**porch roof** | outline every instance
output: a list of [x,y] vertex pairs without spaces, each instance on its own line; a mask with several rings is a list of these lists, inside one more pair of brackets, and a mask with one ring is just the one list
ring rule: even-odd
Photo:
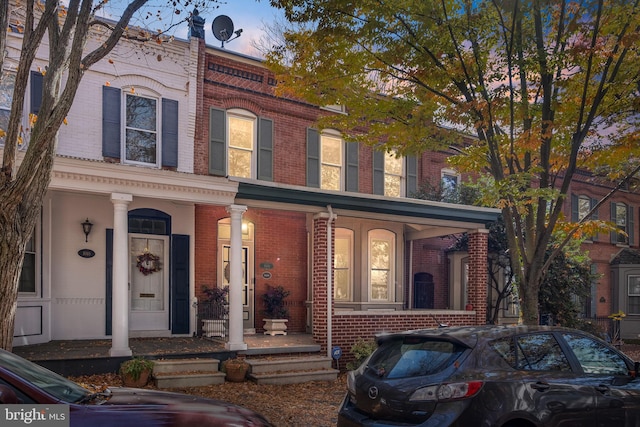
[[338,210],[390,216],[404,219],[407,223],[415,222],[424,223],[425,219],[430,220],[465,223],[467,227],[474,225],[478,227],[484,227],[497,219],[500,213],[500,209],[463,205],[409,198],[394,198],[361,193],[329,191],[306,187],[294,186],[272,183],[267,184],[245,181],[240,181],[236,198],[236,204],[245,201],[260,201],[275,204],[295,205],[301,210],[305,210],[300,207],[307,207],[306,211],[325,211],[329,204],[333,210]]

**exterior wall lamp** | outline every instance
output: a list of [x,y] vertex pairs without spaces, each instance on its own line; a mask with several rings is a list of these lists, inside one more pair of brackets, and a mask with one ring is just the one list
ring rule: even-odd
[[88,242],[88,235],[90,234],[93,224],[87,219],[83,222],[81,223],[83,231],[85,235],[85,242]]

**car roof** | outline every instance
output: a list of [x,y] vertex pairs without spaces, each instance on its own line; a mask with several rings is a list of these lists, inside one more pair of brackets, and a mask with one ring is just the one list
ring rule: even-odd
[[470,348],[474,347],[479,339],[487,340],[491,340],[520,334],[545,331],[582,332],[567,328],[554,326],[520,325],[482,325],[480,326],[465,326],[443,327],[427,329],[421,329],[392,333],[383,333],[376,336],[376,340],[379,345],[390,340],[398,339],[402,339],[406,337],[422,337],[453,341]]

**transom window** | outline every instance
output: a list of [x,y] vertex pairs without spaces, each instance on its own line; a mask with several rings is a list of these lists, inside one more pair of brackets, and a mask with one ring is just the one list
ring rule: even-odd
[[391,197],[399,197],[403,196],[403,172],[404,158],[397,156],[396,152],[391,152],[389,153],[385,153],[384,168],[384,195]]
[[371,230],[368,237],[369,259],[369,277],[370,301],[392,301],[393,297],[393,288],[395,273],[395,236],[392,232],[385,230]]
[[252,171],[255,170],[254,165],[255,161],[254,157],[256,140],[256,117],[247,111],[239,110],[229,110],[227,116],[228,142],[229,146],[228,157],[228,172],[230,176],[246,178],[252,178]]
[[320,187],[327,190],[342,190],[343,162],[343,141],[339,136],[327,133],[323,133],[320,137],[321,172],[320,175],[321,182]]
[[125,96],[125,134],[124,157],[127,162],[145,164],[157,165],[158,161],[159,146],[158,127],[158,111],[157,100],[152,98],[141,96],[135,94],[127,93]]
[[350,301],[352,298],[351,288],[352,290],[353,264],[353,238],[354,234],[352,230],[341,228],[336,228],[335,233],[334,270],[334,299],[340,301]]
[[4,144],[5,140],[5,132],[7,131],[10,113],[15,80],[15,73],[6,71],[3,71],[0,75],[0,144]]

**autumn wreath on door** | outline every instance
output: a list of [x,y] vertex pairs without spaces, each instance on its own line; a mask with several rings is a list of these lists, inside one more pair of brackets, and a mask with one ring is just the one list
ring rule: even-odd
[[139,271],[145,276],[161,270],[161,266],[160,257],[150,252],[145,251],[141,254],[137,256],[137,263],[136,265]]

